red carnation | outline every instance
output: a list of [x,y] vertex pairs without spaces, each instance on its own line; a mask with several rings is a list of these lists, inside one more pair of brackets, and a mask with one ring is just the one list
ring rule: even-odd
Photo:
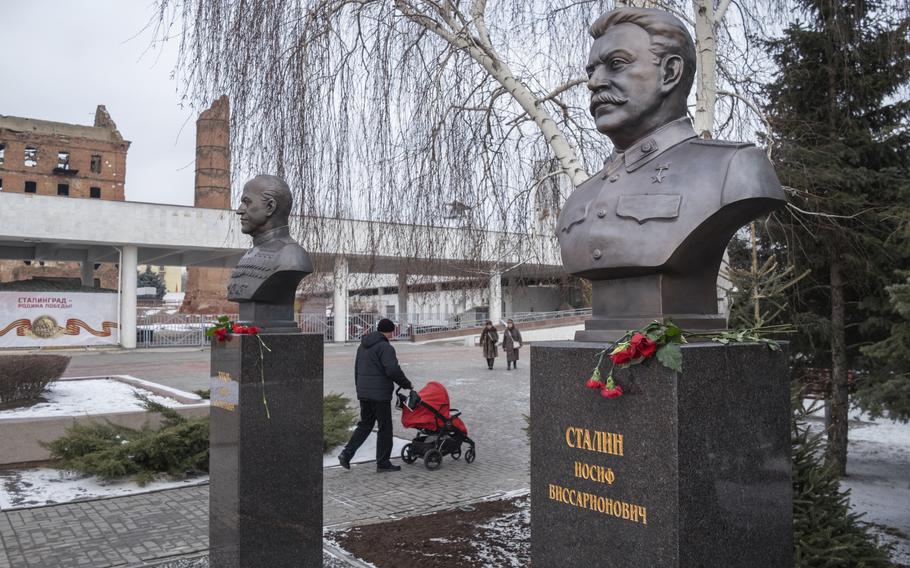
[[593,378],[590,378],[586,383],[587,388],[594,389],[600,389],[603,387],[603,383]]
[[256,326],[249,326],[246,331],[250,334],[257,334],[260,332],[260,328]]
[[608,388],[606,387],[601,390],[601,395],[606,398],[617,398],[623,395],[623,391],[620,385],[616,385],[612,388]]
[[619,365],[627,363],[633,359],[633,347],[630,346],[624,350],[616,352],[610,355],[611,360],[614,364]]
[[635,358],[640,357],[647,358],[653,355],[656,351],[657,347],[656,343],[643,334],[636,333],[630,341],[630,349],[633,353]]
[[215,334],[218,340],[219,341],[223,342],[226,340],[227,334],[227,329],[225,328],[218,328],[215,330]]
[[235,333],[243,333],[243,328],[240,324],[234,323],[232,327],[232,332]]

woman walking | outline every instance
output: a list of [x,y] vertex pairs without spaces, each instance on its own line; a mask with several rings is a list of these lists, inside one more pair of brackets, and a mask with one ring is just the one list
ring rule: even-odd
[[487,320],[481,334],[480,343],[483,353],[488,365],[488,369],[492,370],[494,361],[498,355],[497,351],[498,333],[490,320]]
[[512,319],[508,319],[506,329],[503,334],[502,346],[507,358],[507,370],[517,369],[517,362],[519,358],[519,349],[522,343],[522,337],[520,331],[516,328]]

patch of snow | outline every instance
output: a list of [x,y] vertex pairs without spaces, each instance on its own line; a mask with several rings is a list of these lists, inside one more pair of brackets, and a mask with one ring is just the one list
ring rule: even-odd
[[161,480],[152,482],[142,486],[135,482],[127,481],[105,483],[92,476],[84,476],[75,472],[46,468],[0,471],[0,510],[5,510],[25,508],[78,501],[121,496],[203,484],[208,482],[208,475],[181,480]]
[[519,510],[493,519],[489,522],[476,526],[481,535],[470,544],[476,551],[476,558],[482,561],[486,566],[499,566],[515,568],[522,568],[527,566],[530,555],[530,497],[523,497],[516,500],[515,504]]
[[140,401],[136,398],[136,394],[143,394],[153,401],[169,407],[178,407],[182,404],[173,399],[154,394],[147,390],[139,388],[108,378],[100,379],[70,380],[60,380],[52,382],[42,396],[46,401],[28,407],[8,409],[0,411],[0,419],[15,418],[30,418],[86,415],[119,412],[139,411],[143,410]]
[[[872,419],[865,413],[853,407],[849,412],[849,419],[847,475],[841,482],[842,487],[850,490],[851,509],[858,513],[863,513],[862,521],[899,530],[905,537],[889,535],[877,528],[873,531],[885,540],[895,544],[892,561],[902,564],[910,564],[910,528],[910,448],[910,425],[885,419]],[[824,407],[817,401],[812,401],[816,403],[807,423],[812,432],[824,434]],[[804,401],[804,407],[809,408],[808,401]]]
[[[361,463],[374,462],[375,460],[377,435],[375,431],[368,436],[351,461],[352,464]],[[338,446],[323,456],[323,467],[341,467],[338,461],[338,456],[343,449],[343,446]],[[402,448],[411,441],[393,436],[393,446],[391,455],[392,459],[400,457]]]
[[[131,481],[103,482],[92,476],[86,476],[70,471],[48,468],[32,468],[0,471],[0,510],[24,508],[86,500],[121,496],[208,483],[209,477],[205,475],[183,480],[159,480],[143,486]],[[360,449],[351,463],[375,462],[376,433],[372,432]],[[340,467],[336,457],[343,447],[337,447],[331,453],[323,455],[323,468]],[[401,448],[410,441],[393,437],[393,458],[400,454]]]

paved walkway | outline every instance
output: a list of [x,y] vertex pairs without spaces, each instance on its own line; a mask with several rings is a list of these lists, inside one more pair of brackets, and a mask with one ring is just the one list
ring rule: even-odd
[[[431,473],[418,462],[394,474],[376,474],[372,462],[346,470],[335,467],[324,471],[324,525],[329,526],[364,523],[423,513],[498,493],[529,487],[529,452],[523,428],[529,402],[529,377],[527,359],[517,371],[505,371],[502,358],[496,371],[488,371],[478,349],[460,346],[396,344],[405,372],[417,386],[434,379],[446,384],[454,406],[461,409],[472,438],[477,442],[477,460],[472,464],[447,458],[441,469]],[[75,567],[141,566],[153,560],[192,553],[207,549],[208,486],[200,486],[118,498],[0,512],[0,538],[3,546],[0,568]],[[208,351],[172,350],[75,355],[67,372],[70,377],[97,374],[131,374],[189,390],[208,387]],[[325,392],[341,392],[353,396],[351,370],[354,346],[326,346]],[[396,424],[396,435],[409,438],[414,434]]]

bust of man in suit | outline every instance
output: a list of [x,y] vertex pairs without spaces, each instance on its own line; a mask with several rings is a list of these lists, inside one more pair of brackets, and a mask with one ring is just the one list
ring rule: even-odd
[[312,264],[308,254],[290,235],[288,223],[292,205],[292,194],[286,182],[279,177],[268,175],[258,175],[245,184],[238,209],[242,232],[253,237],[253,247],[244,254],[231,274],[228,286],[228,299],[240,303],[240,320],[257,325],[267,332],[295,332],[299,330],[294,321],[294,301],[297,287],[302,279],[313,271]]
[[695,76],[695,46],[683,23],[669,13],[652,9],[622,8],[605,13],[592,26],[593,43],[587,67],[591,97],[590,109],[598,131],[610,137],[615,147],[601,171],[579,186],[564,204],[557,227],[563,262],[569,272],[593,281],[593,316],[576,335],[576,341],[608,341],[656,319],[671,318],[684,328],[711,329],[727,327],[717,308],[716,280],[724,249],[735,232],[748,222],[781,206],[786,201],[775,173],[764,152],[751,144],[698,139],[687,116],[686,100]]

